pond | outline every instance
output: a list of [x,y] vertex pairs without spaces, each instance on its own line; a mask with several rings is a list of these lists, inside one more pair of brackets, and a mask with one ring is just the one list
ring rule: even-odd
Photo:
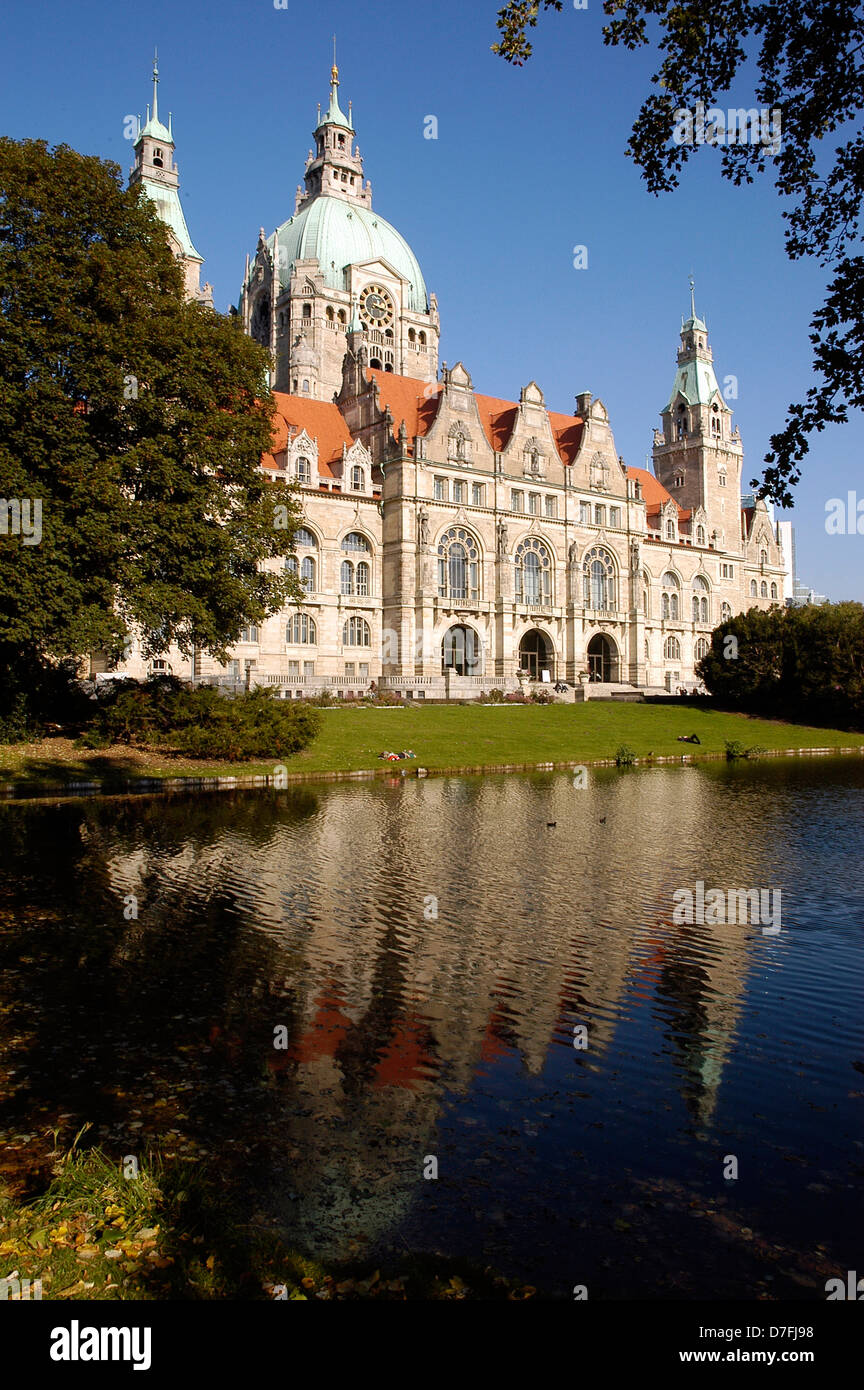
[[[593,771],[582,788],[567,774],[392,780],[281,791],[6,804],[0,807],[4,868],[0,885],[0,1176],[24,1186],[53,1126],[68,1143],[83,1123],[110,1155],[143,1153],[150,1144],[211,1163],[248,1214],[322,1260],[383,1260],[414,1252],[469,1259],[560,1298],[585,1285],[590,1298],[823,1298],[825,1281],[860,1265],[864,1042],[861,1013],[864,907],[864,764],[855,758]],[[681,915],[682,891],[762,889],[782,898],[780,931],[757,920],[713,922],[709,911]]]

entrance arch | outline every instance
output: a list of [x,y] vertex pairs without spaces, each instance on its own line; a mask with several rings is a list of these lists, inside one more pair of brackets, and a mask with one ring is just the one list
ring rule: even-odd
[[612,683],[618,681],[618,654],[614,642],[605,634],[595,634],[589,642],[587,650],[589,674],[589,680],[593,683]]
[[482,674],[482,646],[480,637],[473,628],[462,625],[455,625],[445,632],[442,644],[442,672],[450,671],[456,675],[462,676]]
[[531,629],[522,637],[519,647],[519,663],[520,669],[528,671],[530,678],[536,681],[541,680],[543,669],[548,670],[550,679],[554,679],[554,652],[551,643],[544,633],[537,629]]

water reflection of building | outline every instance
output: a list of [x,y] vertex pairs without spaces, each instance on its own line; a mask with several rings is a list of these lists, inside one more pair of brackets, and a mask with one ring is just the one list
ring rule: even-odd
[[[646,1009],[692,1115],[703,1125],[712,1117],[740,1015],[754,930],[746,927],[671,926],[672,893],[695,880],[740,887],[755,882],[770,842],[770,825],[744,813],[724,821],[723,837],[716,836],[717,807],[727,793],[722,779],[695,768],[598,775],[584,792],[566,777],[449,779],[328,789],[301,821],[292,816],[292,796],[261,802],[253,836],[236,830],[186,839],[181,819],[175,835],[111,854],[110,870],[117,893],[139,895],[139,921],[130,923],[120,956],[128,963],[147,957],[151,914],[191,914],[220,894],[240,923],[224,966],[229,982],[220,1030],[240,1042],[253,1036],[285,1099],[270,1136],[274,1156],[273,1203],[278,1209],[287,1186],[302,1196],[300,1221],[322,1250],[326,1231],[334,1252],[343,1249],[350,1232],[385,1233],[417,1197],[425,1154],[434,1152],[442,1108],[493,1068],[518,1066],[539,1078],[556,1044],[572,1051],[572,1024],[589,1024],[589,1051],[573,1059],[594,1068],[616,1047],[621,1020]],[[289,1023],[290,1045],[283,1053],[272,1048],[272,1025]],[[437,918],[423,918],[430,894],[437,898]]]

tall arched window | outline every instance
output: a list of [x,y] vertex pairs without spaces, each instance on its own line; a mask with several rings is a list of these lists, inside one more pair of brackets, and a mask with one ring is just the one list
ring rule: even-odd
[[705,623],[709,622],[709,586],[707,580],[701,575],[695,575],[693,582],[694,593],[693,598],[693,621]]
[[694,653],[694,660],[698,662],[704,659],[708,653],[710,644],[706,638],[699,638],[695,644]]
[[362,467],[355,465],[352,469],[351,480],[352,490],[361,492],[365,490],[365,486],[364,471]]
[[768,552],[763,549],[760,552],[760,564],[763,569],[768,563]]
[[751,597],[757,597],[757,583],[755,579],[750,580],[749,592]]
[[350,561],[346,560],[341,563],[340,572],[340,591],[343,596],[352,596],[355,592],[355,573],[353,564]]
[[732,616],[732,612],[730,604],[727,601],[721,604],[721,622],[724,623],[730,620]]
[[552,578],[551,555],[547,546],[534,537],[529,537],[521,542],[517,548],[515,560],[515,601],[529,604],[552,604]]
[[296,474],[298,482],[308,484],[311,479],[311,467],[309,459],[305,457],[298,457],[296,465]]
[[681,649],[679,639],[673,636],[669,636],[666,640],[664,647],[664,656],[666,660],[680,660],[681,654]]
[[361,561],[357,564],[356,575],[356,589],[358,596],[368,596],[370,592],[370,567],[368,563]]
[[642,572],[641,581],[641,599],[643,616],[650,617],[650,580],[647,572]]
[[768,597],[768,591],[767,582],[763,580],[760,587],[760,595],[763,599]]
[[286,641],[287,645],[302,644],[316,644],[317,640],[316,624],[312,618],[305,614],[299,613],[292,616],[288,623],[286,630]]
[[371,631],[368,623],[362,618],[358,616],[351,616],[345,623],[343,629],[343,645],[355,647],[371,647]]
[[778,597],[778,587],[776,583],[772,583],[770,589],[770,595],[773,600],[776,600]]
[[474,537],[463,528],[452,527],[443,534],[438,545],[438,581],[439,597],[466,600],[479,600],[479,551]]
[[667,620],[678,621],[680,614],[680,606],[679,595],[680,583],[677,576],[672,571],[668,571],[663,574],[662,581],[661,617]]
[[452,670],[455,675],[469,675],[482,673],[482,645],[479,636],[472,628],[459,625],[451,628],[445,633],[442,645],[442,671]]
[[697,528],[697,545],[704,547],[706,538],[704,525],[699,525]]
[[586,553],[583,562],[583,600],[586,607],[599,611],[613,611],[616,605],[615,565],[610,553],[598,547],[594,547]]

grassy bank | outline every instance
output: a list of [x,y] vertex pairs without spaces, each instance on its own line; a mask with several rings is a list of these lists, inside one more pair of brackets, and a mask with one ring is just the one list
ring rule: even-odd
[[328,1268],[294,1250],[273,1229],[240,1218],[218,1180],[204,1165],[149,1154],[136,1177],[124,1177],[121,1164],[95,1149],[84,1152],[73,1149],[55,1160],[53,1177],[43,1194],[25,1203],[0,1195],[0,1279],[30,1281],[29,1289],[11,1287],[9,1297],[35,1296],[34,1281],[40,1280],[42,1301],[256,1300],[453,1299],[526,1299],[537,1291],[454,1260],[407,1258],[390,1268],[347,1264]]
[[[767,749],[864,747],[864,734],[795,725],[712,710],[701,705],[660,705],[587,702],[583,705],[521,706],[404,706],[389,708],[347,706],[323,711],[322,732],[310,748],[286,761],[290,773],[316,774],[381,769],[380,751],[412,749],[418,758],[401,767],[424,766],[431,772],[445,768],[571,761],[584,763],[613,758],[620,745],[627,745],[639,757],[723,755],[727,740]],[[38,743],[0,746],[0,783],[44,783],[228,776],[272,775],[275,762],[227,763],[189,760],[153,750],[138,750],[123,746],[90,752],[65,739],[51,738]],[[678,736],[696,733],[700,746],[679,744]]]

